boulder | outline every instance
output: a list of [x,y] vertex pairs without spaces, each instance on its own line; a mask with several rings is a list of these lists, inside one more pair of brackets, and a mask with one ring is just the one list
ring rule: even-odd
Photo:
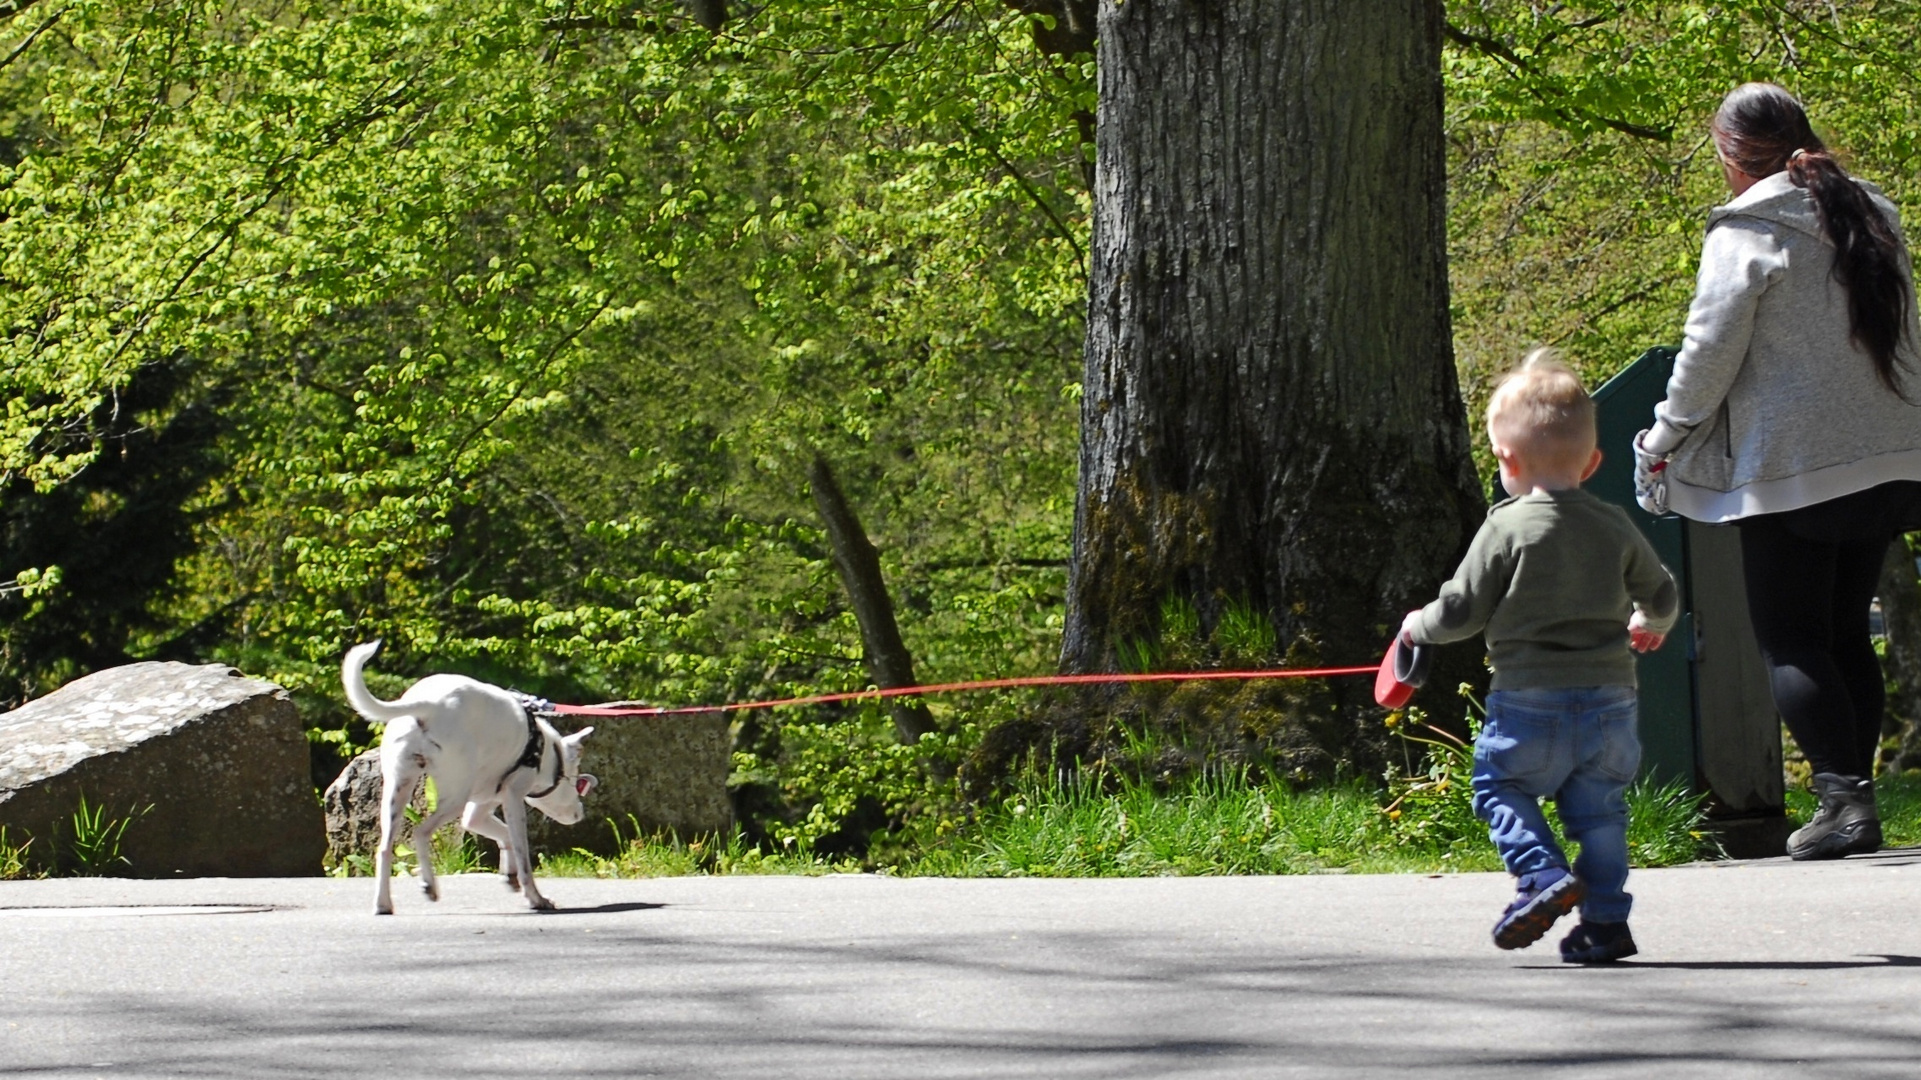
[[[378,747],[354,756],[325,791],[323,798],[327,865],[339,867],[350,854],[373,858],[380,838],[380,818],[383,775]],[[423,815],[429,808],[426,798],[426,785],[421,784],[413,795],[412,806]]]
[[726,783],[731,771],[732,733],[726,714],[715,712],[658,717],[596,717],[562,716],[553,720],[555,729],[566,735],[591,724],[595,730],[583,745],[583,771],[595,775],[599,784],[586,801],[587,815],[578,825],[561,826],[535,811],[529,816],[529,843],[536,852],[562,852],[577,848],[605,854],[616,851],[615,827],[623,839],[671,830],[685,842],[701,835],[727,834],[734,822]]
[[[295,707],[284,689],[223,666],[148,661],[100,671],[0,716],[0,820],[12,845],[30,836],[29,861],[61,871],[89,870],[135,876],[289,876],[320,874],[324,840],[321,811],[311,786],[308,742]],[[74,856],[75,816],[83,798],[109,821],[127,822],[117,846],[120,860],[99,858],[91,869]]]
[[323,801],[327,865],[339,867],[348,855],[372,856],[379,841],[382,779],[379,751],[375,748],[353,757],[324,792]]
[[[674,717],[591,718],[595,731],[583,746],[583,768],[600,782],[586,801],[588,815],[576,825],[560,825],[529,807],[529,842],[535,853],[560,853],[579,848],[610,855],[618,848],[611,822],[627,840],[638,831],[651,834],[671,830],[686,841],[699,835],[725,833],[732,828],[732,811],[726,785],[731,765],[732,734],[726,718],[718,713]],[[379,809],[382,779],[378,749],[354,757],[324,794],[328,863],[338,866],[348,854],[373,855],[379,839]],[[553,723],[564,734],[580,729],[590,718],[561,717]],[[414,795],[414,806],[425,813],[424,785]],[[479,845],[490,864],[495,854],[491,841]]]

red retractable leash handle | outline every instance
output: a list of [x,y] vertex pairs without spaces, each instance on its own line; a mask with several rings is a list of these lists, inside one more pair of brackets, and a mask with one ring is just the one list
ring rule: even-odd
[[1425,682],[1430,666],[1430,650],[1426,647],[1414,644],[1397,635],[1378,668],[1374,689],[1375,699],[1379,705],[1389,708],[1401,708],[1410,700],[1417,689]]

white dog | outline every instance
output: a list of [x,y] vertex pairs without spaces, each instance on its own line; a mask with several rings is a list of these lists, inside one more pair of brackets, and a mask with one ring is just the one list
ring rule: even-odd
[[347,700],[367,721],[386,725],[381,751],[383,782],[381,839],[376,861],[376,914],[392,914],[391,879],[395,845],[406,807],[423,775],[433,777],[438,797],[435,809],[416,824],[411,838],[423,890],[431,901],[440,898],[431,858],[431,835],[459,813],[462,828],[498,843],[500,866],[510,888],[518,889],[533,910],[552,910],[554,905],[535,888],[526,827],[528,804],[562,824],[575,824],[585,815],[582,800],[595,787],[596,777],[579,772],[580,745],[593,728],[563,737],[508,691],[461,675],[439,674],[418,681],[398,701],[382,701],[368,692],[361,671],[379,646],[378,641],[353,647],[342,662],[342,680]]

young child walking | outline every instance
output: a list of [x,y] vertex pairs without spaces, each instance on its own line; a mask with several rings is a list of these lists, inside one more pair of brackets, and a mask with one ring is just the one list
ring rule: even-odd
[[[1473,805],[1519,889],[1493,929],[1494,943],[1502,949],[1525,948],[1541,938],[1560,917],[1579,907],[1582,921],[1559,946],[1564,962],[1610,962],[1637,952],[1629,927],[1626,787],[1639,768],[1635,652],[1658,648],[1678,615],[1678,595],[1672,577],[1623,510],[1600,501],[1579,486],[1599,467],[1594,405],[1576,376],[1547,350],[1537,350],[1498,383],[1487,408],[1488,434],[1508,498],[1492,507],[1459,568],[1435,601],[1407,616],[1400,633],[1415,645],[1444,644],[1484,633],[1493,673],[1484,726],[1474,747]],[[1544,817],[1539,799],[1553,796],[1568,834],[1581,848],[1572,868]]]

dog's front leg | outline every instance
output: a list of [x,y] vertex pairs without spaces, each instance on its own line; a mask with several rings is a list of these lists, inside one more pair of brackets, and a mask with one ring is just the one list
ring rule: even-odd
[[[532,860],[527,834],[526,805],[520,798],[510,798],[501,805],[520,882],[521,892],[531,909],[538,911],[554,910],[554,904],[539,892],[534,882]],[[503,859],[507,856],[503,848]]]
[[493,813],[495,803],[469,802],[462,817],[462,827],[473,834],[493,841],[497,845],[499,869],[510,889],[519,891],[519,876],[517,860],[508,830],[502,820]]

